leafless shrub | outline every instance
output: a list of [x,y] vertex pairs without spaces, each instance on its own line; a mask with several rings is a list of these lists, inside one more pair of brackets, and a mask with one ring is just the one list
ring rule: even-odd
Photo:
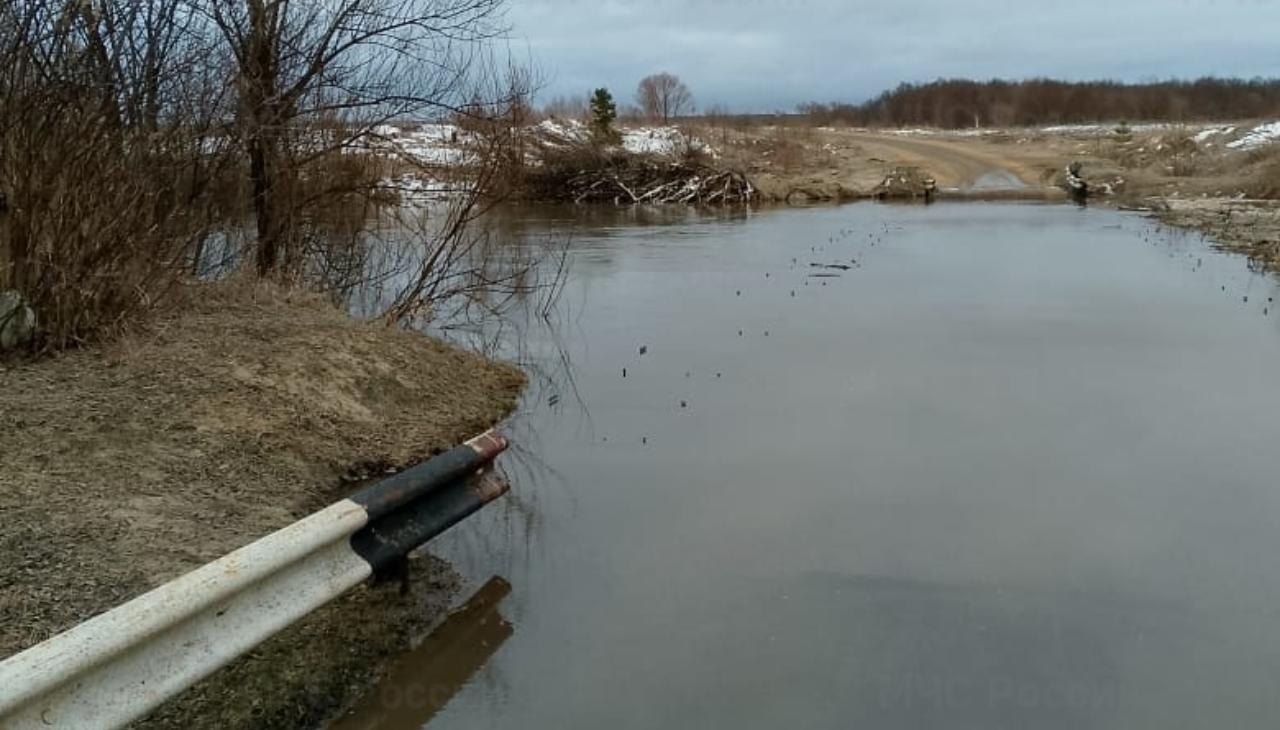
[[1160,144],[1167,162],[1168,171],[1175,176],[1182,177],[1189,177],[1197,174],[1200,162],[1199,147],[1191,136],[1184,131],[1180,131],[1163,140]]
[[[493,252],[472,229],[522,172],[526,157],[521,129],[531,121],[532,74],[523,66],[494,63],[487,42],[502,31],[496,23],[502,0],[342,0],[332,3],[290,3],[271,0],[16,0],[0,7],[0,197],[0,288],[19,288],[35,306],[49,347],[81,342],[150,306],[184,275],[215,275],[250,259],[256,273],[340,293],[376,278],[402,284],[383,314],[390,322],[408,319],[464,292],[505,291],[513,276],[496,276],[481,255]],[[392,175],[416,174],[438,185],[441,172],[377,150],[374,130],[389,121],[437,118],[450,114],[467,123],[467,162],[451,181],[454,194],[422,219],[393,209],[398,198],[385,182]],[[397,240],[413,249],[399,278],[370,267],[388,218],[399,218]]]
[[395,159],[397,173],[447,187],[442,198],[393,206],[373,205],[348,226],[326,225],[325,234],[306,248],[302,277],[367,316],[380,317],[390,324],[445,326],[499,316],[504,309],[536,293],[554,291],[562,281],[556,276],[546,279],[544,259],[562,254],[551,241],[541,249],[510,247],[490,234],[491,211],[523,184],[530,142],[527,127],[534,114],[529,103],[534,86],[534,74],[529,68],[508,62],[504,68],[487,61],[487,70],[470,79],[470,100],[450,116],[457,131],[455,143],[460,162],[446,170],[410,155]]
[[[330,3],[285,3],[268,0],[211,0],[210,15],[236,60],[239,98],[238,133],[248,161],[256,228],[256,269],[263,276],[296,273],[302,262],[294,187],[308,165],[327,154],[355,145],[377,124],[399,117],[413,117],[457,109],[469,100],[466,95],[477,48],[503,30],[497,23],[501,0],[342,0]],[[324,127],[315,126],[317,118],[328,121]]]
[[570,120],[588,121],[590,113],[587,95],[583,95],[557,96],[545,104],[542,109],[542,114],[547,117]]
[[38,349],[80,344],[119,325],[162,298],[186,266],[192,247],[205,236],[217,211],[208,189],[228,164],[217,121],[226,110],[218,68],[218,54],[186,31],[197,21],[184,12],[180,1],[75,3],[52,0],[22,0],[0,6],[0,188],[9,212],[0,214],[0,289],[15,288],[31,300],[39,321]]
[[[394,323],[453,320],[462,312],[493,313],[515,296],[542,289],[543,283],[532,281],[533,261],[505,250],[488,236],[483,222],[490,209],[520,185],[527,159],[525,127],[536,117],[530,101],[537,82],[530,66],[496,59],[487,43],[502,31],[497,22],[501,0],[344,0],[329,4],[281,4],[255,0],[226,0],[215,7],[215,21],[240,61],[240,139],[248,159],[256,228],[255,268],[260,275],[295,277],[329,292],[337,299],[364,298],[362,311]],[[448,170],[409,154],[390,161],[396,172],[450,191],[443,200],[397,207],[383,206],[387,157],[370,150],[371,133],[391,119],[434,119],[451,120],[457,130],[450,141],[459,158]],[[258,56],[264,47],[279,55],[264,63]]]

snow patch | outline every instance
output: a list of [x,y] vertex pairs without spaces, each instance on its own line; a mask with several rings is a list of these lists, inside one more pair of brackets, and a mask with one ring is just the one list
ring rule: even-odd
[[1211,138],[1220,135],[1224,136],[1232,134],[1236,131],[1236,126],[1227,126],[1225,127],[1213,127],[1207,128],[1194,135],[1191,139],[1198,144],[1202,144]]
[[538,133],[553,142],[566,143],[584,143],[588,141],[590,136],[587,125],[578,120],[568,120],[548,119],[539,123],[535,128]]
[[451,197],[469,192],[464,185],[456,184],[410,175],[404,175],[397,178],[385,178],[378,183],[380,189],[397,194],[403,203],[424,203],[447,200]]
[[1255,127],[1242,137],[1226,145],[1229,149],[1240,150],[1253,150],[1276,141],[1280,139],[1280,122],[1272,122]]
[[1077,124],[1073,125],[1059,125],[1044,127],[1038,131],[1047,134],[1087,133],[1104,131],[1108,131],[1104,126],[1095,124]]
[[622,131],[622,145],[625,150],[634,154],[678,155],[689,149],[704,152],[711,152],[709,146],[701,140],[687,136],[676,127],[642,127]]
[[413,129],[404,131],[388,141],[393,149],[421,164],[441,166],[453,166],[465,164],[473,158],[464,148],[469,135],[453,124],[422,124]]
[[[624,128],[620,130],[622,148],[631,154],[647,154],[671,156],[682,154],[689,148],[716,156],[716,152],[703,140],[688,136],[676,127],[667,126]],[[543,139],[552,143],[577,144],[589,142],[591,138],[590,130],[583,122],[576,120],[547,119],[536,125],[535,130]]]
[[[1120,126],[1119,122],[1114,124],[1074,124],[1056,125],[1040,128],[1039,132],[1047,134],[1113,134]],[[1131,124],[1127,125],[1128,130],[1133,133],[1146,133],[1176,130],[1186,128],[1182,123],[1153,123]]]

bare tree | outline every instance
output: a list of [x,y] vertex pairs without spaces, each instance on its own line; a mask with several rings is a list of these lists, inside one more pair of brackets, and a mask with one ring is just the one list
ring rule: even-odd
[[637,88],[636,99],[640,108],[650,119],[658,120],[667,125],[671,119],[693,111],[693,97],[687,86],[676,76],[665,72],[648,76],[641,80]]
[[[239,103],[238,121],[240,140],[247,156],[257,232],[256,269],[263,277],[299,265],[301,246],[297,224],[298,181],[305,176],[303,168],[335,150],[350,146],[373,126],[396,117],[410,117],[459,108],[467,99],[469,73],[481,43],[502,31],[496,22],[503,0],[338,0],[323,3],[286,0],[208,0],[208,11],[229,46],[237,63]],[[306,123],[323,117],[331,121],[322,131],[307,127]]]
[[[329,291],[387,273],[370,270],[368,251],[378,227],[401,212],[383,210],[395,192],[381,181],[416,164],[379,145],[375,131],[387,122],[455,119],[462,169],[443,171],[424,162],[418,176],[455,186],[449,200],[433,204],[426,226],[397,222],[395,237],[413,251],[413,263],[384,314],[390,322],[415,316],[442,300],[483,299],[499,291],[525,291],[521,266],[491,267],[498,250],[470,229],[493,203],[492,193],[523,170],[534,72],[521,65],[499,66],[488,40],[498,35],[499,0],[149,0],[11,0],[0,4],[0,290],[14,288],[33,303],[49,346],[75,344],[151,305],[171,283],[210,272],[205,253],[220,258],[219,273],[248,259],[263,276],[292,276]],[[239,220],[246,207],[254,216],[253,231],[241,233]]]
[[[401,205],[378,206],[373,220],[356,221],[354,228],[326,231],[317,243],[323,248],[308,255],[309,284],[328,290],[338,301],[357,304],[362,314],[379,317],[389,324],[429,321],[446,328],[499,315],[526,296],[558,287],[558,278],[547,282],[541,275],[542,254],[555,248],[510,247],[489,235],[490,210],[521,185],[529,152],[527,128],[533,116],[530,101],[537,84],[537,71],[509,60],[503,68],[492,58],[477,60],[468,86],[470,100],[451,115],[451,125],[440,125],[437,132],[449,135],[456,160],[442,167],[429,156],[420,158],[411,153],[395,154],[395,166],[447,193],[445,199],[409,199]],[[378,158],[377,150],[357,155],[329,155],[340,158]]]

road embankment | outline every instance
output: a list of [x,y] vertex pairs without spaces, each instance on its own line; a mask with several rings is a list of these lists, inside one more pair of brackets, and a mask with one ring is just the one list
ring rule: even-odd
[[[413,463],[485,430],[511,412],[525,381],[520,372],[419,334],[350,319],[319,297],[258,285],[208,285],[188,292],[189,301],[114,344],[30,362],[0,364],[0,506],[5,522],[0,538],[0,656],[9,656],[325,506],[351,490],[355,482]],[[138,724],[148,728],[293,728],[316,723],[356,698],[388,655],[408,649],[410,641],[446,611],[458,583],[448,564],[426,557],[416,562],[411,592],[402,596],[396,586],[358,588],[297,624]]]

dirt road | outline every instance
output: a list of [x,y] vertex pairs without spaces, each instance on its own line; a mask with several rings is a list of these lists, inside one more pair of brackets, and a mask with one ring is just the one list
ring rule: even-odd
[[919,167],[935,178],[941,187],[972,188],[1015,187],[1033,187],[1041,184],[1042,171],[1025,160],[1020,160],[1010,155],[1000,155],[998,150],[957,139],[936,140],[890,134],[848,133],[846,137],[861,148],[864,155],[895,165],[911,165]]
[[842,200],[863,198],[874,194],[888,172],[899,167],[915,167],[946,189],[958,189],[964,194],[1007,193],[1037,195],[1045,189],[1054,170],[1061,168],[1061,153],[1027,145],[992,141],[988,138],[952,135],[934,137],[850,129],[823,128],[797,131],[774,129],[747,132],[723,145],[729,165],[748,171],[767,199],[792,202],[799,200]]

